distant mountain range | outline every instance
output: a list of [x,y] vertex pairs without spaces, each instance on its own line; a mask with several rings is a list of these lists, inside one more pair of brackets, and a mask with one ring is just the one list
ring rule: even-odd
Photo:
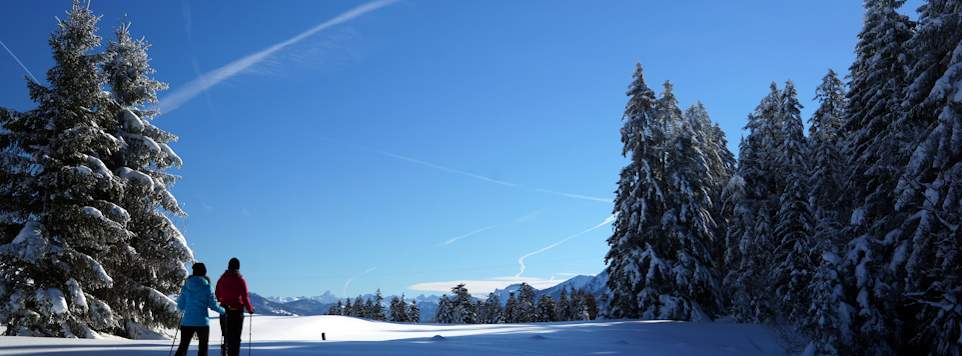
[[[323,315],[340,300],[345,298],[339,298],[329,291],[325,291],[321,295],[309,297],[264,297],[255,293],[251,293],[251,301],[257,313],[267,315],[295,316]],[[542,290],[536,290],[536,297],[539,298],[543,295],[547,295],[553,298],[558,298],[562,290],[571,291],[575,289],[585,290],[599,298],[605,292],[608,276],[605,271],[596,276],[579,275],[571,278],[555,286]],[[420,295],[414,298],[421,311],[421,322],[430,322],[434,319],[437,309],[440,296],[434,295]],[[514,284],[494,292],[499,298],[501,302],[505,303],[511,293],[516,293],[520,288],[520,284]],[[392,296],[384,296],[385,308]],[[362,298],[371,298],[374,294],[362,295]]]
[[[535,297],[540,298],[543,294],[555,299],[559,298],[562,290],[567,290],[569,294],[571,291],[576,289],[586,291],[599,299],[606,292],[608,276],[607,271],[604,271],[595,276],[585,275],[578,275],[567,280],[552,287],[541,290],[536,290]],[[512,293],[517,293],[520,288],[521,284],[512,284],[503,289],[499,289],[494,292],[498,297],[501,303],[504,304]]]

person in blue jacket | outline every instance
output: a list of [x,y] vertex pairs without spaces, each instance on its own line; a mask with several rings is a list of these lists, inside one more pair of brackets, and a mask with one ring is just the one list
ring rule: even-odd
[[205,265],[201,263],[195,263],[192,267],[193,274],[186,279],[177,301],[178,310],[183,312],[180,329],[182,336],[176,355],[181,356],[186,356],[191,340],[196,332],[199,341],[198,356],[206,356],[208,351],[209,331],[207,308],[222,314],[226,313],[224,309],[218,305],[210,284]]

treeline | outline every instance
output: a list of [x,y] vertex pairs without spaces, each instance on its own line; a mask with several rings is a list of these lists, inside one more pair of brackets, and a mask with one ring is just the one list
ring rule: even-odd
[[411,300],[408,304],[403,294],[399,297],[395,296],[390,299],[386,314],[383,304],[384,299],[380,290],[378,289],[373,297],[365,298],[361,296],[357,296],[352,303],[351,299],[347,299],[342,303],[340,300],[328,310],[328,315],[338,315],[355,317],[381,321],[408,322],[416,323],[420,321],[420,310],[415,300]]
[[589,293],[579,290],[574,290],[570,293],[566,290],[562,290],[557,301],[546,294],[536,299],[536,291],[528,284],[522,283],[516,295],[512,292],[503,306],[499,297],[491,292],[484,301],[478,300],[471,296],[463,283],[452,288],[451,298],[446,295],[441,297],[436,317],[437,323],[458,324],[484,324],[546,322],[584,320],[594,320],[598,314],[598,307],[595,297]]
[[815,93],[818,103],[806,137],[796,90],[791,80],[780,89],[775,83],[748,118],[736,167],[718,127],[710,123],[700,103],[682,112],[668,83],[659,96],[646,86],[640,65],[630,86],[621,134],[628,163],[621,173],[613,212],[617,215],[606,258],[610,293],[608,317],[695,320],[734,315],[739,321],[790,324],[812,339],[807,353],[874,355],[907,354],[959,355],[962,350],[962,148],[962,2],[954,0],[927,0],[920,8],[917,22],[898,12],[903,0],[867,0],[865,17],[846,84],[830,70]]

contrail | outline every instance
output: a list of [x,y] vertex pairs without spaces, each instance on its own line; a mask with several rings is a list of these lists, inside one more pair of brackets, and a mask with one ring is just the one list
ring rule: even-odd
[[572,239],[612,223],[615,219],[617,215],[611,215],[599,224],[585,230],[572,235],[570,235],[554,243],[519,257],[518,262],[520,268],[519,272],[515,276],[516,278],[520,278],[526,268],[525,261],[526,258],[539,254],[554,248]]
[[458,174],[493,183],[510,187],[518,187],[518,184],[500,180],[469,172],[436,164],[429,162],[380,150],[374,150],[376,153],[390,157],[429,167],[444,171],[446,172]]
[[446,246],[458,241],[492,229],[498,228],[504,226],[510,226],[522,223],[534,218],[541,213],[540,209],[530,212],[513,220],[511,223],[496,225],[487,226],[449,239],[445,241],[438,244],[438,246]]
[[557,195],[566,197],[570,198],[586,200],[593,201],[609,203],[614,202],[610,199],[602,198],[590,196],[578,194],[562,192],[545,189],[539,188],[535,190],[539,192]]
[[26,67],[18,57],[5,45],[3,41],[0,41],[0,46],[2,46],[6,51],[19,65],[27,74],[33,81],[39,84],[40,83],[30,70]]
[[490,230],[499,226],[497,225],[492,225],[475,230],[452,238],[443,242],[438,246],[444,246],[449,245],[459,240]]
[[193,80],[161,100],[158,107],[161,112],[171,112],[206,90],[256,64],[261,62],[273,54],[287,47],[297,43],[321,31],[331,27],[351,20],[396,2],[396,0],[377,0],[356,7],[286,40],[254,53],[229,63],[219,68],[209,72],[198,78]]
[[349,286],[353,281],[354,280],[371,272],[372,272],[378,268],[376,267],[371,267],[359,274],[351,277],[346,281],[345,282],[343,287],[342,290],[341,296],[345,296],[346,298],[346,291]]

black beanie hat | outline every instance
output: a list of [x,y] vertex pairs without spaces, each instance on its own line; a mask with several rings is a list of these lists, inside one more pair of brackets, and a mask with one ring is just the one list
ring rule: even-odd
[[206,266],[202,263],[194,263],[192,267],[193,275],[198,276],[205,276],[207,273]]
[[240,264],[239,259],[237,259],[236,257],[230,259],[228,265],[228,270],[239,270],[240,266]]

